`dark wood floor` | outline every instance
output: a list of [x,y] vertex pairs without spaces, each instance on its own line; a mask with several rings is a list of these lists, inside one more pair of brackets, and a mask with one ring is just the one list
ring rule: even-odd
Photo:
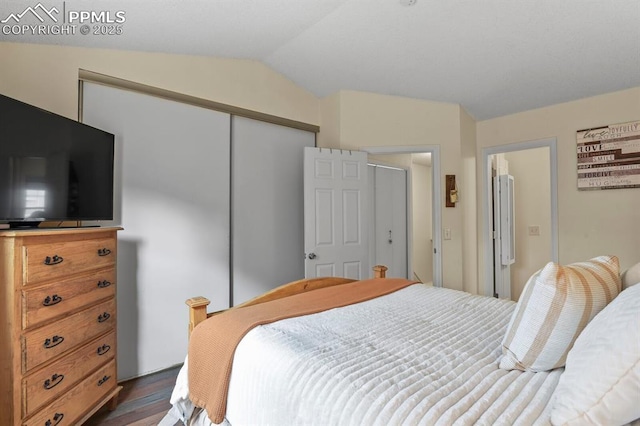
[[120,393],[116,410],[110,412],[104,407],[100,410],[85,423],[86,426],[156,426],[171,407],[169,401],[179,370],[180,366],[172,368],[121,383],[123,389]]

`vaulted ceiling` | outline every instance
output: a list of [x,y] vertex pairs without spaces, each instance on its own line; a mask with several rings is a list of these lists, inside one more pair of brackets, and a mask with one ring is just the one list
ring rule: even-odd
[[[86,10],[118,12],[126,18],[120,35],[39,35],[0,33],[0,40],[251,59],[261,61],[319,97],[343,90],[357,90],[460,104],[476,119],[481,120],[594,95],[640,86],[640,0],[207,0],[151,0],[41,1],[43,6],[68,22],[69,11]],[[4,1],[0,3],[0,25],[17,25],[12,17],[38,2]],[[23,24],[29,17],[27,13],[21,17]]]

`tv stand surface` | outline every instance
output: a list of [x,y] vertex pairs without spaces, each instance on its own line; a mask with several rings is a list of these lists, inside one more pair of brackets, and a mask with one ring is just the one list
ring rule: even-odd
[[6,224],[7,225],[5,229],[27,229],[36,228],[40,225],[41,221],[21,221],[13,222],[11,221]]
[[7,223],[0,224],[0,230],[5,229],[18,230],[41,229],[71,229],[94,228],[98,228],[102,225],[69,224],[69,221],[65,222],[54,222],[32,221],[19,221],[13,222],[11,221]]

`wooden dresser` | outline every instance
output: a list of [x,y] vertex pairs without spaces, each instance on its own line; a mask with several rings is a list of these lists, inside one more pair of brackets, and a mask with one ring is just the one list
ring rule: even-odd
[[117,228],[97,228],[88,228],[15,230],[0,231],[0,425],[52,426],[77,425],[82,423],[102,406],[110,402],[112,410],[117,403],[117,397],[121,388],[117,384],[116,355],[116,272]]

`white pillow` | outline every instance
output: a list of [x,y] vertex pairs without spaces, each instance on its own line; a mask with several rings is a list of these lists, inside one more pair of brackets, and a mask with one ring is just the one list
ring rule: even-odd
[[502,357],[498,367],[508,370],[517,369],[525,371],[545,371],[564,366],[567,354],[576,339],[590,320],[612,300],[617,296],[621,289],[618,258],[614,256],[600,256],[589,261],[575,263],[564,266],[551,262],[531,277],[525,287],[514,312],[502,343]]
[[621,277],[622,283],[622,288],[625,289],[634,285],[640,283],[640,262],[639,262],[628,269],[622,273]]
[[622,425],[640,418],[640,285],[626,289],[591,321],[580,335],[568,355],[565,370],[555,391],[551,412],[552,425],[585,425],[589,424],[610,425]]

